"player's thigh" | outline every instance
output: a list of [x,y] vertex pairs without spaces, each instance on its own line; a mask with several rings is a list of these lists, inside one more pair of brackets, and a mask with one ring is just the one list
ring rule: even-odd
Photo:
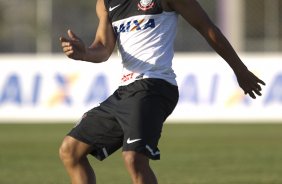
[[122,146],[123,136],[123,131],[119,124],[116,120],[111,114],[100,109],[100,106],[85,113],[83,117],[79,123],[72,129],[68,135],[75,139],[85,143],[91,146],[91,150],[90,153],[95,157],[100,160],[104,159],[113,153]]
[[158,94],[152,93],[149,91],[142,91],[135,94],[132,100],[127,101],[127,103],[124,107],[130,108],[125,111],[131,112],[124,115],[123,112],[121,116],[122,122],[121,120],[124,131],[123,151],[135,151],[139,153],[143,153],[152,159],[159,159],[159,154],[158,143],[161,135],[163,124],[166,119],[173,109],[174,107],[174,103],[170,106],[171,102],[169,100]]
[[132,118],[136,124],[134,129],[138,131],[141,134],[148,139],[152,139],[152,144],[157,144],[159,138],[162,130],[163,124],[171,112],[173,108],[172,106],[171,108],[170,102],[165,98],[157,94],[151,94],[147,92],[141,92],[146,94],[140,94],[140,96],[144,95],[138,100],[132,114]]

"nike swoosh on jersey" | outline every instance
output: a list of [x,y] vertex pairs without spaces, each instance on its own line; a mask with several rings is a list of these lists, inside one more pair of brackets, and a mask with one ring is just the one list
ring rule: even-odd
[[135,142],[142,140],[140,139],[132,139],[132,141],[129,137],[127,140],[127,144],[131,144]]
[[110,12],[119,7],[121,4],[119,4],[113,7],[109,7],[109,10]]

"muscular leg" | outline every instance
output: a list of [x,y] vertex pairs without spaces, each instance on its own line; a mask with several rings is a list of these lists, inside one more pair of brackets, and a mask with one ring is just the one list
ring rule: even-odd
[[59,151],[60,157],[71,179],[72,184],[95,184],[96,182],[95,175],[93,170],[87,158],[87,154],[91,151],[91,146],[77,140],[69,136],[66,136],[63,141]]
[[144,155],[143,154],[132,151],[124,151],[123,154],[123,158],[127,169],[131,177],[133,184],[157,184],[157,180],[155,175],[150,167],[149,162],[149,158]]

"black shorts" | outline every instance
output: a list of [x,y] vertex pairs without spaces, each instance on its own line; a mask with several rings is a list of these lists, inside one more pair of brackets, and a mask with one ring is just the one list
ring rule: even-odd
[[145,154],[145,155],[154,160],[160,159],[160,153],[157,147],[161,133],[163,124],[167,117],[171,114],[177,103],[178,99],[178,87],[171,84],[161,79],[141,79],[143,80],[138,80],[126,86],[121,86],[107,99],[98,106],[85,113],[80,121],[71,131],[68,135],[73,137],[76,139],[93,146],[93,150],[91,154],[101,161],[121,147],[123,151],[134,151]]

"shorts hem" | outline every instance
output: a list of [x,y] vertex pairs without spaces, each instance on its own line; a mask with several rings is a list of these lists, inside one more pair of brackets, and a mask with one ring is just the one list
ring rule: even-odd
[[125,149],[121,150],[124,152],[125,151],[132,151],[143,154],[147,157],[152,160],[160,160],[160,153],[158,149],[156,152],[152,152],[152,151],[149,147],[149,150],[146,144],[146,147],[145,147],[138,149]]

